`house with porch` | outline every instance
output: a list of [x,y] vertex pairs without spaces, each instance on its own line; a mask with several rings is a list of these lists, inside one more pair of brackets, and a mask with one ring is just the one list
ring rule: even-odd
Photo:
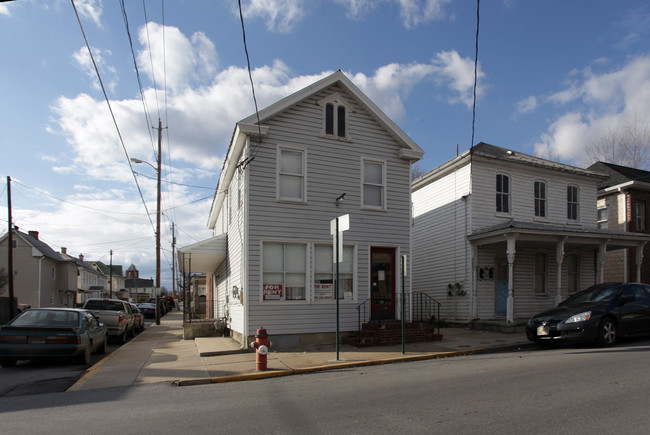
[[[178,250],[180,268],[185,276],[204,273],[206,277],[206,317],[226,320],[232,337],[246,346],[259,327],[266,328],[276,346],[296,346],[324,341],[334,343],[334,333],[358,330],[360,307],[367,308],[368,317],[374,319],[395,319],[400,317],[399,296],[403,292],[410,293],[410,278],[400,279],[399,258],[411,252],[411,213],[410,190],[411,166],[424,152],[358,88],[342,72],[338,71],[246,118],[236,124],[208,219],[214,237]],[[345,215],[350,227],[343,234],[338,266],[334,263],[332,222]],[[338,275],[338,304],[335,288]]]
[[[650,172],[644,170],[598,161],[587,169],[607,174],[606,178],[599,184],[597,194],[597,216],[599,228],[628,232],[650,234],[650,227],[647,222],[648,210],[650,203]],[[605,281],[625,281],[636,280],[636,257],[639,253],[635,250],[617,250],[607,255],[605,266]],[[644,247],[641,270],[640,282],[650,283],[650,243]]]
[[597,186],[607,177],[601,173],[546,160],[501,147],[481,143],[422,176],[413,183],[413,251],[412,260],[413,292],[424,291],[441,303],[441,318],[451,322],[492,325],[513,325],[524,322],[533,314],[554,306],[571,294],[605,279],[605,261],[608,253],[626,249],[634,253],[631,280],[641,280],[642,249],[649,239],[647,234],[632,233],[597,228]]

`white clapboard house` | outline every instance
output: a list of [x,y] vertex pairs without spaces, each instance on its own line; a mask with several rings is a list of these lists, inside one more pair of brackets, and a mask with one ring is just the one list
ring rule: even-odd
[[441,318],[454,322],[471,323],[478,325],[513,325],[523,322],[537,312],[552,307],[572,293],[603,280],[607,252],[624,249],[637,252],[634,279],[639,280],[643,245],[648,241],[648,235],[598,229],[597,218],[597,187],[605,177],[600,173],[546,160],[492,145],[481,143],[427,173],[413,183],[413,291],[427,293],[441,303]]
[[[400,316],[398,297],[401,293],[400,257],[410,255],[411,227],[411,166],[424,152],[342,73],[338,71],[275,103],[237,123],[223,167],[208,220],[215,237],[178,250],[183,273],[206,273],[206,317],[225,320],[233,338],[245,345],[264,326],[274,343],[286,346],[322,341],[332,342],[337,324],[337,306],[334,289],[336,270],[333,260],[333,239],[330,223],[338,217],[348,216],[350,228],[344,231],[339,272],[339,332],[352,331],[358,328],[359,314],[364,312],[373,319],[394,319]],[[408,293],[410,285],[408,276],[404,281]]]

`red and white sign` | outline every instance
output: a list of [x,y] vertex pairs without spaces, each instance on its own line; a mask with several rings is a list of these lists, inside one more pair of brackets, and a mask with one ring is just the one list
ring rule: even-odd
[[282,300],[283,296],[283,286],[280,284],[263,284],[263,300]]
[[333,284],[314,284],[314,299],[320,300],[327,299],[333,299]]

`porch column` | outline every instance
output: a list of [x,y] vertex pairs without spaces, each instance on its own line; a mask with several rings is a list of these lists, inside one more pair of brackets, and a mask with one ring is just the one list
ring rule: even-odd
[[556,305],[563,301],[562,294],[562,267],[564,255],[564,248],[567,238],[566,236],[560,240],[556,246],[556,252],[557,274],[557,279],[556,284],[557,292],[555,300]]
[[517,235],[513,235],[507,236],[507,250],[508,272],[508,286],[507,309],[507,323],[514,323],[514,265],[516,250],[515,248]]
[[471,311],[471,316],[470,320],[475,319],[478,317],[477,309],[478,305],[477,294],[477,278],[478,256],[478,246],[472,243],[471,248],[471,262],[472,266],[471,277],[471,306],[470,313]]
[[645,241],[643,244],[639,245],[636,249],[636,282],[641,282],[641,266],[643,258],[643,249],[645,245]]
[[598,275],[597,279],[598,283],[604,283],[604,268],[606,257],[606,247],[609,241],[609,240],[602,242],[599,246],[597,262],[598,271]]

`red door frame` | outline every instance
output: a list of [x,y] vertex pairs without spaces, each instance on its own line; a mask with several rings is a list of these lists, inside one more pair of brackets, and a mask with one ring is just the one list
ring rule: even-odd
[[[395,319],[396,295],[396,282],[395,267],[396,249],[384,247],[371,247],[370,252],[370,268],[371,288],[370,292],[371,306],[371,320],[384,320]],[[379,258],[375,262],[375,255],[385,257]],[[390,261],[387,264],[386,260]]]

